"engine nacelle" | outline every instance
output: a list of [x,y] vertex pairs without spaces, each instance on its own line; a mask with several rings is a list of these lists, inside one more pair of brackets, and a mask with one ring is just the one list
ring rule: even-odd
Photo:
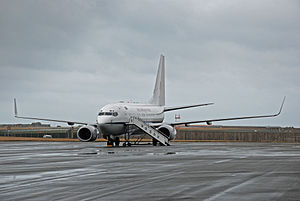
[[90,125],[85,125],[81,127],[80,127],[77,132],[77,138],[81,141],[87,142],[90,141],[95,141],[97,139],[98,135],[98,129]]
[[169,125],[163,125],[159,127],[158,130],[163,133],[167,136],[169,140],[172,140],[176,138],[176,129],[173,127]]

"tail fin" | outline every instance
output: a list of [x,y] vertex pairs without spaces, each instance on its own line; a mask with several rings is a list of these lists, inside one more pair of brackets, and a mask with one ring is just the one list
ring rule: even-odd
[[162,106],[166,105],[165,104],[165,57],[162,55],[160,55],[160,59],[157,73],[155,85],[152,98],[151,97],[150,104],[152,104]]

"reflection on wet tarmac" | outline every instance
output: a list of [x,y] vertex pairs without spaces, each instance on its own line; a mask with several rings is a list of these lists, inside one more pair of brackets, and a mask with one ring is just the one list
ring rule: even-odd
[[0,142],[0,200],[183,200],[268,200],[297,200],[300,196],[300,144],[233,143],[173,143],[172,146],[164,147],[140,146],[112,148],[106,147],[104,143],[50,142]]

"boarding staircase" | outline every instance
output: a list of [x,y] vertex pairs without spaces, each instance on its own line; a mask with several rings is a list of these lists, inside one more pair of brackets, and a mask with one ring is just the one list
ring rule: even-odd
[[168,137],[166,137],[163,133],[151,126],[146,123],[137,117],[130,117],[129,121],[129,125],[134,125],[141,129],[142,130],[153,138],[157,140],[160,144],[165,146],[169,146],[169,142]]

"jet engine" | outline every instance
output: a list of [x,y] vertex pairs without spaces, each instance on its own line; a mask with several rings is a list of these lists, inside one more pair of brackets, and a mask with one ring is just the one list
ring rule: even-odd
[[176,129],[173,127],[169,125],[164,125],[160,126],[157,130],[158,130],[163,133],[167,136],[169,140],[171,140],[175,139],[176,135]]
[[81,127],[80,127],[77,132],[77,138],[81,141],[87,142],[90,141],[95,141],[97,139],[98,135],[98,129],[90,125],[85,125]]

